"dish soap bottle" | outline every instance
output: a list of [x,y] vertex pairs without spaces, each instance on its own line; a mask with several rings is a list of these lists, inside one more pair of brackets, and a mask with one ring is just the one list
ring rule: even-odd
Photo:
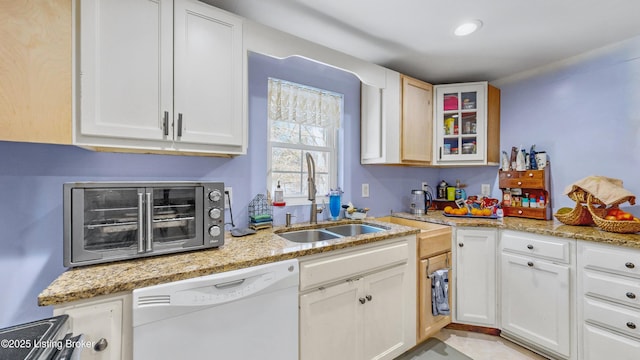
[[280,185],[280,181],[278,181],[276,190],[274,192],[274,198],[273,205],[276,206],[285,206],[286,204],[284,201],[283,190]]

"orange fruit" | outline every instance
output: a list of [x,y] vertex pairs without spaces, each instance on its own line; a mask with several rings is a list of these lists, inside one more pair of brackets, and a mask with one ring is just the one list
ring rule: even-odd
[[466,207],[459,209],[460,211],[460,215],[466,215],[468,212]]
[[490,216],[492,213],[491,209],[487,208],[483,209],[482,210],[482,215],[485,216]]
[[451,206],[447,206],[444,208],[444,212],[448,214],[451,214],[453,209]]

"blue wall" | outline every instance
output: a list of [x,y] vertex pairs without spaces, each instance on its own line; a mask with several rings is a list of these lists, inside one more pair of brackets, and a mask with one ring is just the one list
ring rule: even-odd
[[[535,142],[537,150],[546,150],[551,160],[552,199],[554,209],[575,204],[563,193],[566,186],[589,175],[599,175],[622,179],[625,187],[633,193],[640,195],[640,36],[632,39],[568,60],[549,70],[500,85],[502,91],[501,126],[501,147],[506,150],[512,146],[525,145],[527,149]],[[626,209],[638,215],[640,210],[635,206]]]

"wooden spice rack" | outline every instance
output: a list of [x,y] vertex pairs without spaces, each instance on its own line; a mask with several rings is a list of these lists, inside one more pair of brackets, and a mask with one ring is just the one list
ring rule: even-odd
[[522,194],[529,193],[530,196],[535,196],[537,200],[543,195],[545,199],[545,206],[541,208],[537,207],[533,207],[513,206],[513,198],[511,204],[507,205],[501,200],[504,216],[510,216],[537,219],[546,220],[550,220],[552,215],[549,174],[549,165],[545,169],[539,170],[511,171],[499,171],[499,186],[503,194],[503,200],[506,189],[522,189]]

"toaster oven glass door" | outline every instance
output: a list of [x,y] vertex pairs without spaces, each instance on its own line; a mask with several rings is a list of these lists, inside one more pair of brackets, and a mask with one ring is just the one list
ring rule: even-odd
[[179,250],[185,248],[203,245],[203,187],[166,187],[122,188],[86,188],[73,190],[73,235],[72,254],[73,262],[84,262],[101,259],[125,259],[134,254],[159,253]]

